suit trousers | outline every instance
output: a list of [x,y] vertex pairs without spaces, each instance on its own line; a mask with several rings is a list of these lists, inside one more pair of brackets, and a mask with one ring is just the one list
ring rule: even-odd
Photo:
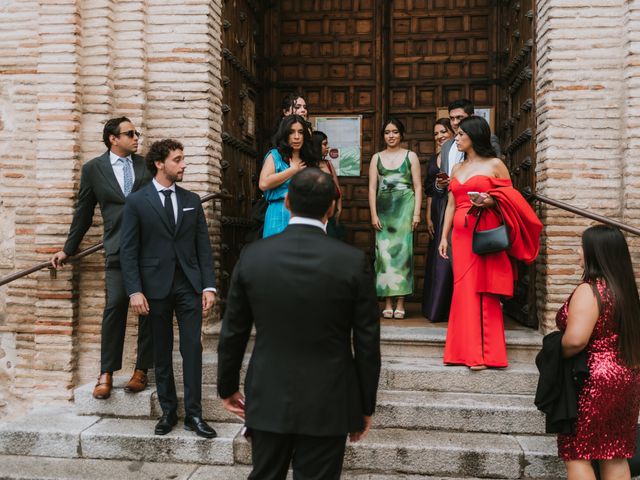
[[314,436],[294,434],[283,434],[251,429],[252,455],[253,468],[248,480],[285,480],[289,466],[292,465],[294,480],[339,480],[342,469],[346,444],[346,435],[334,436]]
[[184,402],[186,416],[202,417],[201,397],[202,385],[202,350],[201,337],[202,315],[202,295],[196,292],[180,268],[176,267],[171,289],[168,296],[162,299],[148,299],[150,312],[148,317],[152,325],[154,348],[155,374],[159,401],[163,412],[176,412],[178,404],[173,367],[173,315],[175,311],[179,330],[179,342],[183,365]]
[[[101,372],[113,372],[121,369],[126,330],[126,326],[129,303],[129,299],[124,287],[118,254],[107,257],[105,273],[106,301],[101,328]],[[146,316],[138,316],[138,323],[137,352],[136,368],[145,370],[153,367],[153,342],[150,322]]]

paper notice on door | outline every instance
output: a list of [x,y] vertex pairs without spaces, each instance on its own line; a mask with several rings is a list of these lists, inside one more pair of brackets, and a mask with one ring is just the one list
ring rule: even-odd
[[315,130],[324,132],[328,136],[329,152],[328,156],[334,167],[338,176],[360,176],[361,172],[361,116],[334,116],[330,117],[311,117]]

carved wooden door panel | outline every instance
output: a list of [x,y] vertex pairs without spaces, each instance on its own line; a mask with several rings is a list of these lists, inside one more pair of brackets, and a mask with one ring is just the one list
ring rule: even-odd
[[[498,45],[500,85],[498,121],[500,138],[506,163],[510,170],[514,186],[518,188],[535,190],[535,58],[535,0],[500,0],[498,10]],[[511,316],[521,322],[532,327],[537,327],[535,276],[535,266],[519,265],[520,278],[513,299],[505,303],[505,311]]]
[[256,196],[258,125],[261,107],[260,102],[260,84],[257,74],[260,55],[262,35],[262,10],[259,1],[243,0],[225,0],[223,7],[223,43],[222,80],[224,89],[222,110],[223,120],[222,188],[230,194],[231,198],[222,201],[221,277],[219,281],[222,300],[226,296],[231,273],[249,232],[252,202]]
[[[399,118],[405,124],[407,146],[419,155],[422,166],[423,179],[428,163],[435,151],[433,132],[437,109],[446,106],[452,101],[462,98],[470,98],[477,107],[493,107],[496,91],[494,83],[495,69],[491,54],[494,42],[493,11],[489,0],[394,0],[390,13],[390,73],[388,82],[389,114]],[[429,241],[425,226],[421,225],[414,240],[415,288],[414,293],[416,297],[421,296],[425,270],[426,252]]]
[[[382,82],[383,55],[382,50],[382,13],[386,3],[373,0],[282,0],[273,3],[266,20],[265,33],[266,38],[265,65],[268,70],[267,80],[270,91],[264,110],[272,113],[268,118],[272,123],[279,110],[280,100],[287,92],[298,91],[303,94],[311,115],[362,115],[361,153],[362,163],[360,177],[340,177],[343,194],[343,213],[341,219],[346,231],[346,241],[370,253],[374,245],[374,237],[369,221],[367,174],[369,160],[380,144],[377,134],[384,109]],[[274,125],[270,123],[264,126],[269,131],[273,131]]]

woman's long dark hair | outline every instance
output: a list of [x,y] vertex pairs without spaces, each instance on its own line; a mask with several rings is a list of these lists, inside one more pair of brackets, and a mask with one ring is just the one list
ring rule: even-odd
[[473,115],[460,121],[459,128],[470,137],[473,149],[478,156],[488,158],[493,158],[497,156],[496,152],[491,143],[491,131],[487,122],[481,117]]
[[279,152],[283,159],[288,163],[292,156],[293,150],[289,145],[289,135],[291,134],[292,126],[296,123],[300,123],[303,128],[303,144],[300,153],[300,157],[305,163],[307,167],[317,167],[321,158],[314,150],[311,139],[308,124],[303,117],[294,114],[287,116],[282,119],[272,140],[272,144]]
[[[631,367],[640,367],[640,301],[628,246],[625,238],[617,228],[603,225],[596,225],[585,230],[582,236],[582,244],[584,263],[583,281],[590,282],[595,288],[595,280],[604,280],[614,302],[614,316],[619,326],[619,340],[620,356],[624,363]],[[593,288],[600,303],[600,298],[597,289]]]
[[444,117],[437,119],[434,124],[435,129],[435,125],[439,125],[444,126],[447,131],[451,132],[452,135],[456,134],[455,133],[452,126],[451,125],[450,119],[445,117]]
[[315,155],[322,160],[326,160],[322,154],[322,142],[325,140],[329,140],[327,136],[324,132],[320,131],[313,131],[311,135],[312,143],[312,148]]

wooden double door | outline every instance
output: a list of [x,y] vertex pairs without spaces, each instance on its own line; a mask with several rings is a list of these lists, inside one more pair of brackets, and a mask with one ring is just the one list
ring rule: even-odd
[[[361,115],[361,176],[340,178],[344,196],[342,220],[346,230],[346,241],[373,255],[375,241],[368,208],[368,167],[374,153],[384,148],[380,132],[385,119],[391,116],[399,118],[406,126],[406,146],[418,154],[424,171],[435,152],[433,128],[439,110],[458,98],[469,98],[479,107],[494,108],[494,129],[507,143],[511,140],[498,124],[503,118],[497,113],[511,104],[502,104],[504,89],[500,75],[511,60],[512,53],[495,54],[512,32],[514,18],[502,19],[503,11],[512,0],[480,0],[288,0],[257,2],[246,0],[226,0],[224,15],[239,17],[245,9],[244,21],[232,22],[225,36],[225,44],[233,40],[231,31],[253,22],[253,37],[245,42],[244,50],[252,41],[255,47],[246,69],[255,75],[257,82],[244,98],[255,98],[257,133],[250,143],[257,152],[246,151],[246,162],[254,152],[253,167],[242,167],[247,171],[256,172],[255,164],[261,161],[283,95],[296,90],[303,94],[311,115]],[[429,237],[423,224],[415,234],[415,298],[421,296]],[[245,192],[255,198],[259,193],[254,182]],[[238,90],[238,84],[232,78],[227,91]],[[532,91],[533,83],[530,79],[520,85]],[[224,61],[225,70],[235,68],[232,63]],[[522,121],[533,121],[532,113]],[[252,83],[239,78],[241,85]],[[230,121],[225,116],[225,132]],[[531,62],[532,54],[522,62]],[[515,149],[507,159],[516,154]],[[243,208],[247,212],[248,201]]]

